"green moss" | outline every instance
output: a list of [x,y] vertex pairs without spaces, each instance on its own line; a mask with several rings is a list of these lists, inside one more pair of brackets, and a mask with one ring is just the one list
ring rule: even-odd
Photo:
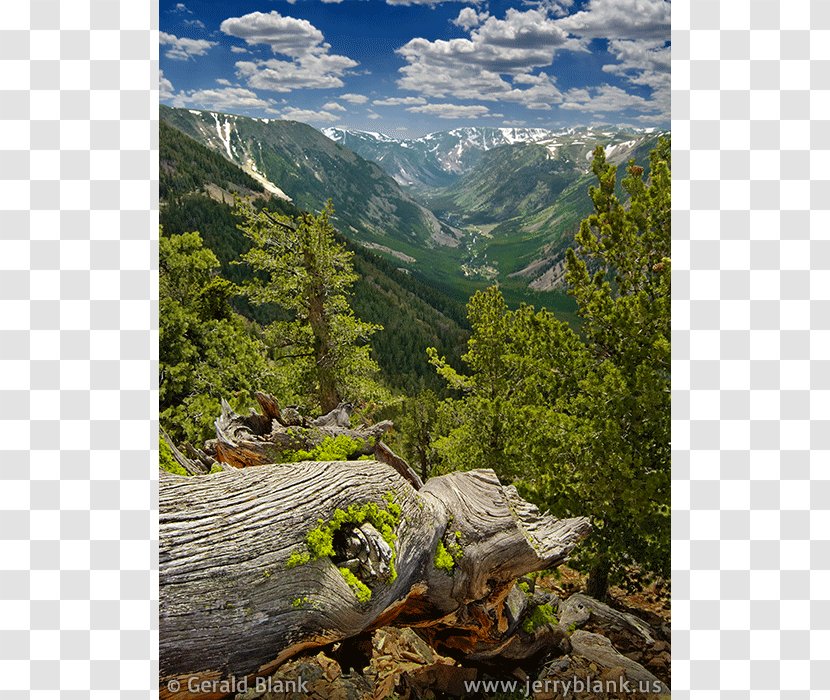
[[168,472],[185,476],[189,476],[185,470],[174,458],[171,448],[163,438],[159,436],[159,467],[163,470]]
[[544,604],[536,607],[526,617],[522,623],[522,630],[526,633],[531,633],[536,629],[546,624],[557,624],[558,621],[550,604]]
[[453,570],[455,565],[455,562],[452,556],[447,550],[442,540],[439,540],[436,549],[434,560],[434,564],[436,568],[443,570],[450,574]]
[[215,463],[211,468],[209,473],[211,474],[218,473],[222,472],[223,470],[222,466],[218,463]]
[[[386,583],[392,583],[397,579],[395,545],[397,538],[395,531],[401,519],[401,508],[395,501],[395,493],[389,492],[384,495],[385,508],[374,502],[368,502],[361,505],[352,504],[345,510],[337,508],[328,522],[319,519],[317,527],[308,532],[305,540],[306,552],[293,552],[286,564],[286,568],[292,568],[321,558],[334,556],[334,534],[345,525],[359,525],[370,522],[379,532],[392,551],[390,563],[390,572]],[[344,577],[353,589],[351,578],[355,578],[371,597],[371,590],[351,573],[350,578]],[[359,601],[366,594],[360,589]],[[340,569],[341,575],[345,569]]]
[[286,569],[290,569],[307,563],[312,559],[308,551],[304,552],[294,551],[289,557],[286,563]]
[[309,450],[283,451],[278,460],[283,463],[306,461],[344,461],[355,457],[365,446],[364,441],[344,435],[333,437],[326,437],[317,445]]
[[339,572],[355,594],[359,602],[364,603],[368,602],[371,598],[372,592],[364,583],[357,578],[353,572],[346,568],[340,566]]
[[308,596],[303,596],[294,599],[291,604],[293,608],[300,608],[304,607],[310,603]]
[[521,581],[517,584],[519,589],[523,591],[524,593],[529,594],[530,592],[530,587],[528,583],[523,581]]

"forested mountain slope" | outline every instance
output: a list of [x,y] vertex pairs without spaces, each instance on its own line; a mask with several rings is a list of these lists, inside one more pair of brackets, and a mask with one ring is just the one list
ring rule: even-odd
[[[384,329],[373,336],[373,346],[385,380],[394,388],[413,391],[423,384],[436,387],[439,383],[433,369],[428,365],[424,349],[429,346],[438,347],[450,357],[457,357],[466,338],[464,309],[462,305],[358,245],[346,241],[355,255],[354,266],[359,278],[354,287],[354,307],[359,317],[366,321],[383,325]],[[267,191],[263,185],[221,156],[162,121],[160,125],[160,183],[161,205],[160,219],[164,236],[199,230],[206,245],[220,260],[222,276],[240,284],[251,274],[249,268],[235,263],[250,245],[237,227],[230,203],[232,193],[255,197],[272,210],[291,215],[300,212],[296,206]],[[246,299],[238,297],[234,299],[234,306],[247,317],[266,324],[274,318],[272,308],[252,306]]]

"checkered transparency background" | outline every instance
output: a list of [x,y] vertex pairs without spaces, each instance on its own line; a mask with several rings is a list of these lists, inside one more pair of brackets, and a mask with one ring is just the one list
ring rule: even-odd
[[0,13],[0,599],[0,690],[3,698],[46,697],[90,698],[148,698],[157,686],[157,480],[154,467],[157,426],[157,90],[157,5],[143,0],[21,0],[3,3]]
[[[4,698],[54,696],[57,689],[70,698],[153,697],[157,686],[157,481],[155,476],[157,409],[157,5],[139,0],[33,0],[3,3],[0,37],[0,567],[0,685]],[[830,688],[830,160],[830,0],[674,0],[673,9],[674,396],[674,465],[673,682],[675,697],[808,698]]]

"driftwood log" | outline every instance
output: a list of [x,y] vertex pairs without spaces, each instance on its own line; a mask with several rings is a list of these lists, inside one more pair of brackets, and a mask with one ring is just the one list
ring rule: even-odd
[[374,424],[351,428],[352,404],[342,403],[328,413],[313,419],[302,415],[295,407],[280,408],[278,401],[272,396],[263,392],[256,392],[255,397],[263,413],[252,411],[247,415],[237,414],[225,400],[221,400],[221,413],[215,422],[216,438],[205,442],[204,450],[185,444],[183,453],[162,430],[162,436],[169,446],[174,459],[180,464],[188,475],[205,474],[218,469],[241,468],[290,461],[286,456],[301,450],[310,450],[318,446],[328,438],[348,437],[356,447],[350,457],[373,456],[377,460],[391,466],[417,489],[423,487],[423,482],[405,460],[398,456],[380,438],[394,426],[390,420]]
[[[480,470],[435,477],[418,490],[386,463],[364,460],[347,462],[275,464],[191,477],[160,473],[160,669],[162,697],[190,697],[187,680],[207,681],[268,675],[293,655],[388,625],[415,627],[439,653],[459,658],[516,658],[538,649],[555,630],[521,631],[528,598],[513,585],[518,576],[559,565],[589,530],[588,518],[556,520],[523,501],[512,486],[503,486],[491,470]],[[333,555],[310,557],[309,533],[337,519],[337,511],[365,508],[369,503],[396,516],[391,548],[370,523],[345,523],[332,539]],[[200,698],[223,697],[226,693],[200,693]],[[169,682],[179,683],[180,692],[170,692]],[[395,579],[389,574],[392,564],[398,573]]]

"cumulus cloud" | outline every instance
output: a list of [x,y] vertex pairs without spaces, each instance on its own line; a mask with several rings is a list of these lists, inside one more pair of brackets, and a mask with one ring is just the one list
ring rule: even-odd
[[231,52],[236,53],[245,54],[250,53],[249,50],[243,47],[237,46],[231,46],[230,48]]
[[445,119],[450,119],[473,118],[486,115],[490,112],[486,106],[480,105],[462,105],[446,103],[435,103],[406,108],[409,112],[426,114]]
[[182,91],[161,96],[162,99],[168,99],[176,107],[195,107],[218,111],[230,111],[252,109],[275,113],[274,101],[262,98],[253,91],[242,87],[223,87],[209,89]]
[[575,88],[564,93],[564,102],[559,106],[563,109],[602,114],[631,110],[643,113],[652,113],[660,111],[660,106],[656,102],[628,92],[618,87],[605,84],[597,87]]
[[188,19],[183,21],[185,25],[186,25],[195,27],[199,29],[205,29],[206,25],[201,20],[197,19]]
[[646,86],[656,90],[665,89],[670,89],[670,48],[665,41],[639,40],[611,40],[608,47],[609,53],[615,56],[618,63],[603,65],[603,71],[621,76],[633,84]]
[[367,118],[371,120],[376,120],[381,118],[381,115],[377,113],[370,109],[371,110],[368,110]]
[[306,20],[281,16],[276,10],[269,13],[255,12],[239,17],[226,18],[220,25],[220,30],[225,34],[242,39],[250,45],[266,44],[276,53],[294,57],[321,50],[324,38],[322,32]]
[[546,11],[554,16],[559,17],[567,15],[574,3],[574,0],[525,0],[524,4],[537,7]]
[[217,42],[200,39],[193,39],[182,37],[176,37],[175,35],[160,31],[159,40],[160,45],[170,47],[165,53],[165,57],[176,60],[188,60],[193,57],[205,55],[209,49],[216,45]]
[[351,93],[341,94],[339,99],[348,102],[352,104],[365,104],[369,99],[366,95]]
[[304,122],[322,122],[327,123],[336,122],[338,117],[326,111],[316,111],[308,109],[304,109],[289,107],[282,110],[280,113],[281,118],[289,120]]
[[397,97],[393,98],[377,99],[373,101],[372,105],[383,106],[415,105],[426,104],[427,101],[421,97],[408,96],[406,97]]
[[217,84],[225,86],[230,86],[231,84],[232,83],[228,80],[223,78],[217,78],[216,81]]
[[171,81],[164,76],[163,70],[159,70],[159,85],[160,99],[170,99],[174,97],[174,89]]
[[510,8],[503,19],[488,17],[470,33],[470,39],[430,40],[415,37],[396,52],[408,62],[400,71],[403,77],[398,80],[399,87],[430,97],[451,97],[474,100],[513,101],[537,108],[548,108],[560,100],[560,94],[550,76],[544,73],[532,74],[535,69],[552,65],[556,50],[581,48],[580,42],[573,39],[542,8],[523,11]]
[[585,9],[558,20],[559,26],[571,33],[581,37],[590,38],[625,39],[655,39],[664,40],[670,35],[671,17],[671,3],[667,0],[591,0]]
[[277,11],[267,13],[255,12],[239,17],[226,18],[219,26],[223,33],[242,39],[249,45],[263,44],[269,46],[274,54],[287,57],[264,60],[240,61],[236,63],[237,75],[246,81],[249,87],[284,93],[303,88],[338,88],[344,85],[342,78],[346,71],[357,66],[357,62],[348,57],[329,53],[330,45],[324,42],[324,34],[307,20],[281,16]]
[[489,17],[489,13],[485,11],[479,12],[471,7],[464,7],[456,18],[451,23],[468,31],[478,26]]
[[303,88],[336,88],[343,87],[344,83],[341,77],[346,70],[357,65],[355,61],[343,56],[322,54],[324,55],[306,55],[294,61],[274,59],[259,61],[240,61],[236,63],[237,75],[246,80],[249,87],[284,93]]
[[173,9],[169,10],[169,12],[176,13],[180,13],[193,14],[191,10],[183,3],[177,3]]
[[348,110],[340,104],[334,101],[325,103],[322,107],[323,110],[326,110],[331,112],[336,111],[344,112]]

